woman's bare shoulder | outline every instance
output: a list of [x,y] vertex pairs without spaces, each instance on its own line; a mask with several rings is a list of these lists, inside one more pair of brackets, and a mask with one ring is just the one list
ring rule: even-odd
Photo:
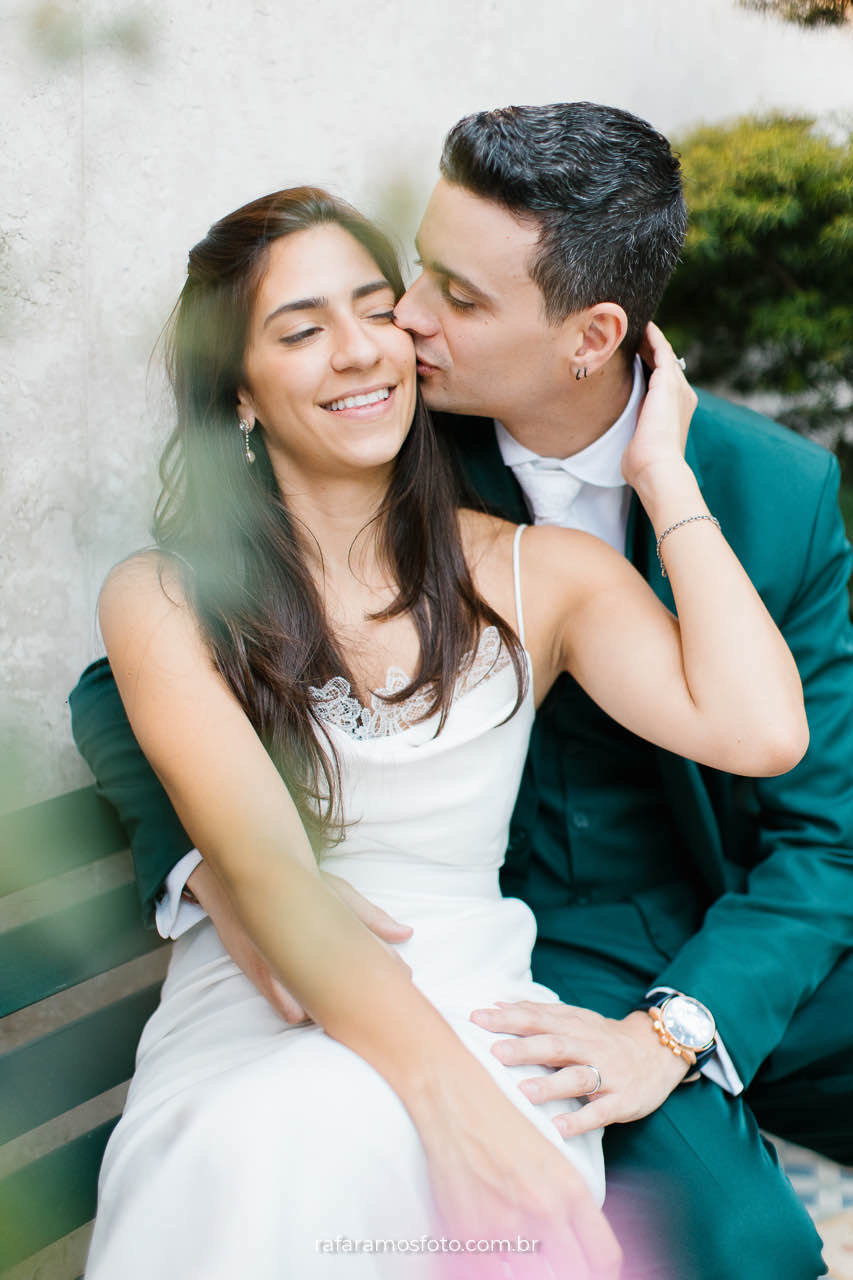
[[147,548],[133,553],[112,567],[105,580],[99,596],[99,613],[133,606],[134,610],[156,604],[165,608],[181,609],[186,607],[186,595],[182,571],[176,559],[157,548]]
[[137,673],[144,668],[186,670],[187,664],[209,666],[209,654],[194,610],[188,603],[181,565],[172,557],[155,549],[136,553],[116,565],[109,573],[100,594],[98,612],[101,631],[114,672],[122,668],[131,669]]
[[555,570],[576,570],[588,562],[597,563],[619,555],[598,537],[584,531],[552,525],[537,525],[526,528],[522,538],[521,553],[525,560],[541,567],[544,572],[549,573]]
[[[538,574],[549,576],[555,572],[576,572],[587,567],[594,569],[619,554],[598,538],[586,532],[549,525],[525,526],[520,553],[524,562]],[[496,557],[503,563],[506,559],[506,549],[512,542],[519,526],[498,517],[475,511],[464,510],[459,513],[460,531],[466,558],[471,566],[485,559]]]
[[483,512],[461,508],[458,512],[458,520],[463,549],[467,561],[471,567],[494,554],[502,555],[504,548],[512,539],[518,526],[501,518]]
[[[580,589],[606,580],[621,556],[599,538],[585,532],[548,525],[526,526],[519,545],[521,573],[526,595],[541,596],[554,603],[554,589]],[[460,515],[460,531],[465,557],[478,584],[487,596],[500,582],[512,579],[512,544],[519,526],[494,516],[472,511],[462,511]]]

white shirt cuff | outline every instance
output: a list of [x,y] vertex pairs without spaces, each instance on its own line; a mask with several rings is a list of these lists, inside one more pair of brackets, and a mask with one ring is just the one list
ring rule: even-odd
[[207,913],[198,903],[188,902],[181,896],[189,877],[202,860],[202,855],[194,848],[174,866],[164,882],[164,891],[155,908],[155,919],[157,930],[164,939],[176,939],[206,917]]
[[[718,1033],[716,1053],[704,1063],[700,1070],[702,1074],[728,1092],[735,1096],[743,1092],[744,1086],[727,1051],[724,1043]],[[652,987],[646,994],[647,998],[659,992],[667,995],[677,994],[674,988],[666,987]]]
[[718,1034],[716,1052],[700,1069],[701,1073],[730,1093],[735,1096],[743,1092],[744,1087],[722,1040]]

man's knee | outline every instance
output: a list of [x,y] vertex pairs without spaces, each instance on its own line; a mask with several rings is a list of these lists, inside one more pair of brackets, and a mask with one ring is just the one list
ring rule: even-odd
[[747,1280],[813,1280],[826,1273],[820,1237],[806,1210],[791,1188],[789,1192],[776,1189],[772,1199],[763,1189],[756,1201],[740,1201],[713,1222],[704,1221],[701,1228],[692,1223],[684,1242],[684,1253],[689,1261],[689,1269],[682,1273],[685,1280]]
[[632,1125],[616,1126],[606,1132],[605,1153],[608,1169],[608,1211],[630,1264],[625,1269],[626,1280],[812,1280],[825,1273],[819,1235],[779,1165],[774,1151],[762,1138],[749,1111],[742,1102],[721,1094],[716,1085],[705,1083],[679,1091],[654,1115]]

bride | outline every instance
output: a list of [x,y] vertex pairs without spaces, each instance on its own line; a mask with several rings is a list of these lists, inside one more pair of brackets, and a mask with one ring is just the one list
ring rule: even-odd
[[[534,711],[560,672],[569,671],[611,716],[663,747],[717,768],[760,776],[793,768],[808,740],[799,681],[789,652],[705,506],[682,452],[695,400],[664,337],[650,325],[645,354],[654,373],[624,467],[659,535],[672,528],[661,545],[679,612],[676,621],[624,559],[595,537],[551,527],[523,529],[456,505],[451,473],[418,397],[412,341],[393,321],[403,281],[388,241],[348,205],[306,187],[262,198],[222,219],[193,250],[169,338],[178,423],[162,464],[164,487],[154,520],[158,546],[117,566],[102,589],[99,614],[108,654],[134,732],[231,907],[311,1022],[286,1025],[234,965],[208,920],[178,939],[159,1007],[144,1030],[127,1105],[106,1152],[86,1280],[232,1280],[337,1275],[333,1252],[349,1252],[348,1278],[438,1274],[616,1276],[619,1251],[599,1210],[604,1188],[599,1132],[560,1134],[568,1102],[533,1105],[516,1086],[532,1068],[506,1068],[489,1050],[496,1037],[470,1020],[470,1009],[503,1000],[557,999],[529,978],[534,919],[523,903],[499,897],[498,874]],[[379,942],[328,885],[330,872],[415,929],[395,948]]]

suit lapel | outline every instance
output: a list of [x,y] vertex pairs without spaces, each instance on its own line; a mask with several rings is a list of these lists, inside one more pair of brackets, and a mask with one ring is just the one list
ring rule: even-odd
[[530,516],[521,489],[509,468],[505,466],[497,442],[493,420],[450,414],[438,414],[435,419],[437,427],[446,440],[467,483],[482,500],[497,514],[514,523],[530,523]]

